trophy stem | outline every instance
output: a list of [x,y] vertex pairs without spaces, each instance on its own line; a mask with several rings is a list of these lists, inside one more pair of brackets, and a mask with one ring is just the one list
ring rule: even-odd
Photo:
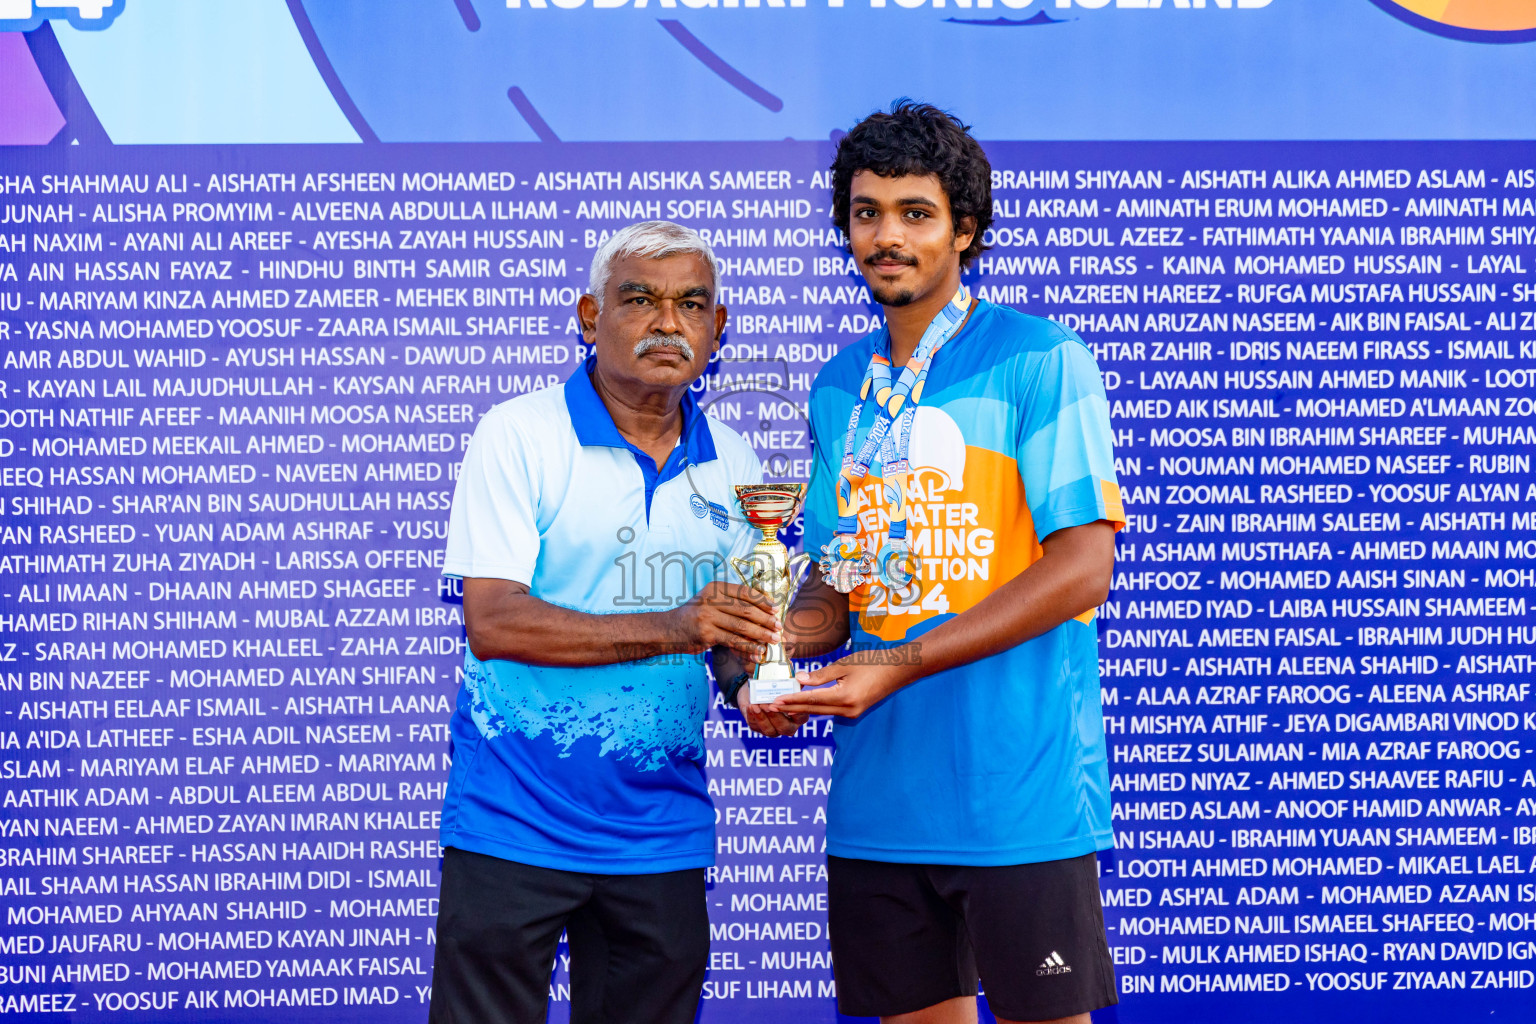
[[[736,485],[737,500],[747,520],[761,531],[762,537],[753,547],[751,559],[734,558],[731,562],[745,584],[759,591],[769,599],[780,617],[784,617],[803,576],[777,535],[800,508],[806,484]],[[799,690],[795,674],[781,643],[767,646],[750,679],[749,700],[754,704],[768,704],[778,696]]]

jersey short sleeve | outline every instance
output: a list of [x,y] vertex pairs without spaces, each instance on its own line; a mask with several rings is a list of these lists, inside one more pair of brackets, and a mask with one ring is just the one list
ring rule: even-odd
[[1092,354],[1077,336],[1062,329],[1060,342],[1026,364],[1023,403],[1015,457],[1025,488],[1025,499],[1040,540],[1061,529],[1106,519],[1120,529],[1126,520],[1115,472],[1107,401],[1100,373]]
[[452,501],[443,572],[449,576],[495,578],[531,585],[540,549],[537,515],[540,495],[539,450],[519,427],[513,412],[503,406],[484,417],[472,437]]
[[810,417],[813,463],[807,494],[803,507],[803,550],[814,559],[820,558],[822,546],[829,544],[835,531],[837,518],[836,497],[836,485],[842,453],[834,453],[829,446],[841,441],[841,437],[829,437],[832,433],[813,402]]

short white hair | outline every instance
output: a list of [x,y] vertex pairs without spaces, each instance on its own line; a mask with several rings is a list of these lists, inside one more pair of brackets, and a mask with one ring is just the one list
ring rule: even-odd
[[590,291],[601,308],[614,261],[631,256],[658,259],[685,253],[696,253],[704,257],[710,267],[712,275],[711,296],[718,300],[720,265],[709,244],[698,232],[672,221],[641,221],[619,230],[600,245],[594,254],[590,274]]

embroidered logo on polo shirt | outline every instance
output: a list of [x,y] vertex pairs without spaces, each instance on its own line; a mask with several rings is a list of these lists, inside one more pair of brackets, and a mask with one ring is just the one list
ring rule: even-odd
[[689,499],[689,503],[694,515],[698,518],[705,518],[709,513],[710,505],[702,496],[697,493],[693,493]]
[[728,530],[729,526],[729,515],[726,509],[722,506],[712,501],[708,503],[708,514],[713,524],[722,531]]

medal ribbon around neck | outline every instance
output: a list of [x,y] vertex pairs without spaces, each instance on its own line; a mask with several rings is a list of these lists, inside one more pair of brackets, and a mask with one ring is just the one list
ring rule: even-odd
[[[916,578],[906,539],[908,527],[905,486],[909,470],[908,451],[913,420],[934,354],[957,333],[970,311],[971,295],[963,284],[953,298],[942,308],[925,330],[914,352],[893,383],[890,358],[877,350],[871,358],[845,433],[843,458],[837,486],[838,521],[832,543],[824,547],[820,568],[827,583],[844,593],[877,579],[893,590],[902,590]],[[888,540],[872,558],[857,542],[858,522],[854,496],[877,457],[882,464],[883,493],[890,508]],[[877,419],[855,453],[855,438],[864,406],[872,392],[878,407]]]

